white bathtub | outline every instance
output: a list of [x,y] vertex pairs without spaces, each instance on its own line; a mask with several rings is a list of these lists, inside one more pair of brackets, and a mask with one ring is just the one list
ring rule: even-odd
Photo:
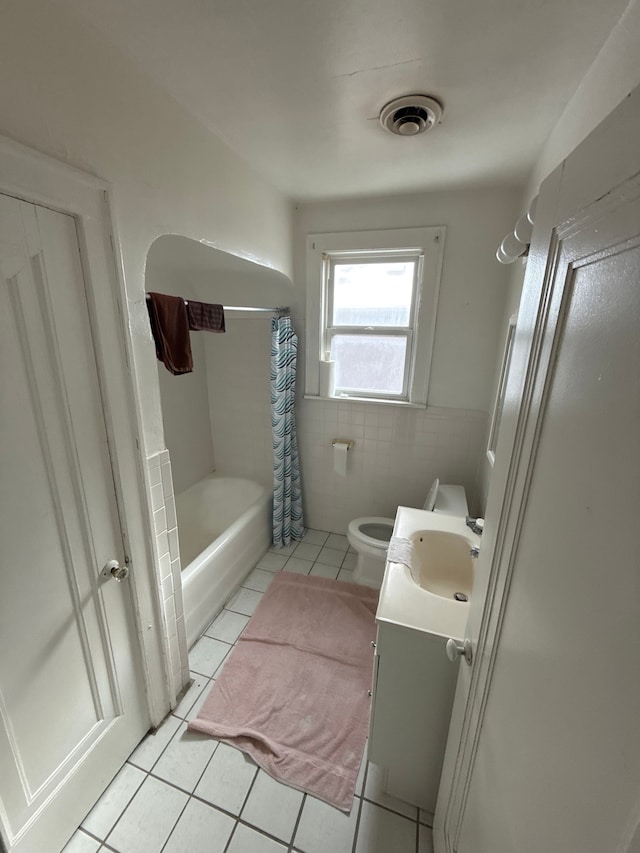
[[258,483],[245,479],[221,476],[211,474],[176,496],[176,505],[182,573],[182,582],[187,639],[189,647],[197,640],[215,615],[270,546],[272,539],[272,494]]

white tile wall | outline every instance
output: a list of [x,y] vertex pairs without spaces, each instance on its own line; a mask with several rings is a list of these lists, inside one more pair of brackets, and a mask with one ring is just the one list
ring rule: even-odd
[[164,606],[164,637],[169,650],[170,662],[170,686],[173,696],[178,696],[189,680],[189,674],[181,580],[180,573],[181,569],[179,552],[174,491],[169,452],[165,450],[146,459],[155,534],[155,550],[159,574],[162,599]]
[[[431,482],[438,476],[442,482],[464,485],[472,512],[476,502],[476,480],[484,449],[487,413],[472,410],[431,407],[427,409],[399,408],[388,405],[303,399],[297,406],[297,422],[303,482],[305,525],[342,534],[352,518],[370,515],[393,516],[398,505],[422,506]],[[346,477],[334,473],[332,440],[336,437],[354,440],[354,446],[349,452]]]

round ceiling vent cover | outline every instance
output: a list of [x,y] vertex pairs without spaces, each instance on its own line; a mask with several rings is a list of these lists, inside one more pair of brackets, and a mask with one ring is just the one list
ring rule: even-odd
[[414,136],[425,132],[441,121],[443,110],[439,102],[432,97],[421,95],[408,95],[393,100],[384,106],[380,113],[380,124],[391,133],[403,136]]

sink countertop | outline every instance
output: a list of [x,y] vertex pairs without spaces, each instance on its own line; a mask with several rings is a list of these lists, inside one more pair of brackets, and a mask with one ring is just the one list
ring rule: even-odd
[[[413,581],[408,567],[400,563],[387,562],[376,616],[377,620],[391,623],[446,638],[463,639],[470,603],[446,599],[422,588]],[[481,538],[467,527],[464,518],[419,509],[399,506],[397,511],[393,533],[394,537],[407,538],[417,530],[438,530],[461,535],[467,539],[470,547],[481,543]]]

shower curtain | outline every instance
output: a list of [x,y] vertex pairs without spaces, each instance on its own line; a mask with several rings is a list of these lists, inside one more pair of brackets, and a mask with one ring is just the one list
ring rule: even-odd
[[273,544],[277,547],[283,547],[302,538],[304,534],[301,487],[294,408],[297,353],[297,336],[294,331],[289,317],[272,318],[271,365],[271,405],[274,463]]

